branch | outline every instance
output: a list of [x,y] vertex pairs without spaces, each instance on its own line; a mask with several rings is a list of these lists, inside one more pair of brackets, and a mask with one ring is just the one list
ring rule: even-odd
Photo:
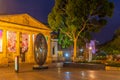
[[75,35],[76,31],[75,28],[73,31],[72,29],[72,33],[71,31],[73,38],[74,39],[75,39]]
[[86,24],[89,26],[95,26],[95,24]]
[[78,40],[78,37],[82,31],[86,28],[86,24],[89,19],[88,18],[85,22],[84,19],[82,19],[83,21],[83,26],[79,32],[78,33],[76,37]]
[[60,28],[59,28],[61,32],[65,34],[70,38],[72,39],[72,38],[69,33],[68,33],[64,31]]
[[[92,15],[93,11],[92,9],[90,12],[90,14],[85,22],[84,18],[82,18],[83,24],[83,26],[80,31],[79,31],[77,36],[75,37],[78,38],[78,37],[83,30],[85,29],[87,24],[85,24],[89,21],[89,17]],[[82,26],[82,25],[81,24],[81,26]]]

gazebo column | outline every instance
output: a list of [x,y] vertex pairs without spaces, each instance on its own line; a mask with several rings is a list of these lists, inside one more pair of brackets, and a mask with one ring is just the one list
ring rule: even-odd
[[52,36],[48,35],[48,42],[47,40],[48,44],[48,51],[47,56],[46,63],[51,63],[52,62],[51,49],[51,37]]

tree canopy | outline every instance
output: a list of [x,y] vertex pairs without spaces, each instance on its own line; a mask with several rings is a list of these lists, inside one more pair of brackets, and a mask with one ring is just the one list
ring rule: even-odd
[[113,39],[110,41],[105,43],[101,48],[101,50],[103,50],[107,52],[109,54],[120,54],[120,28],[116,30],[114,34]]
[[48,19],[49,27],[50,25],[51,29],[56,30],[60,30],[60,32],[69,37],[74,43],[74,55],[72,56],[76,57],[76,47],[78,38],[79,36],[82,40],[83,38],[83,37],[87,36],[87,34],[91,32],[100,30],[100,28],[104,26],[107,22],[106,17],[111,17],[112,15],[113,10],[114,6],[112,2],[109,2],[109,0],[55,0],[55,4],[52,10],[49,14],[48,17]]

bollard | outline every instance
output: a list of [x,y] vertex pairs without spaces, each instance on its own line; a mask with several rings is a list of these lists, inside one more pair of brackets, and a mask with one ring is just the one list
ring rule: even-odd
[[18,74],[19,70],[19,56],[16,56],[15,59],[15,72],[17,72]]

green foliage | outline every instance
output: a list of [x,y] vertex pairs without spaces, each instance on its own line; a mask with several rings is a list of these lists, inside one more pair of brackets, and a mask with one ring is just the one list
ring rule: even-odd
[[106,52],[102,51],[98,51],[97,53],[96,51],[96,56],[106,56],[108,54]]
[[74,43],[70,40],[70,38],[64,34],[63,36],[62,32],[59,36],[58,42],[62,47],[63,48],[67,48],[72,44]]
[[78,61],[75,63],[85,63],[96,64],[104,64],[102,62],[97,60],[94,60],[90,62],[86,61]]
[[110,45],[115,51],[113,52],[118,52],[118,50],[120,54],[120,28],[117,30],[116,30],[115,34],[112,41],[111,41]]
[[92,58],[94,59],[92,60],[106,60],[106,56],[96,56]]
[[120,62],[112,61],[108,61],[107,63],[106,61],[106,66],[111,66],[116,67],[120,67]]

